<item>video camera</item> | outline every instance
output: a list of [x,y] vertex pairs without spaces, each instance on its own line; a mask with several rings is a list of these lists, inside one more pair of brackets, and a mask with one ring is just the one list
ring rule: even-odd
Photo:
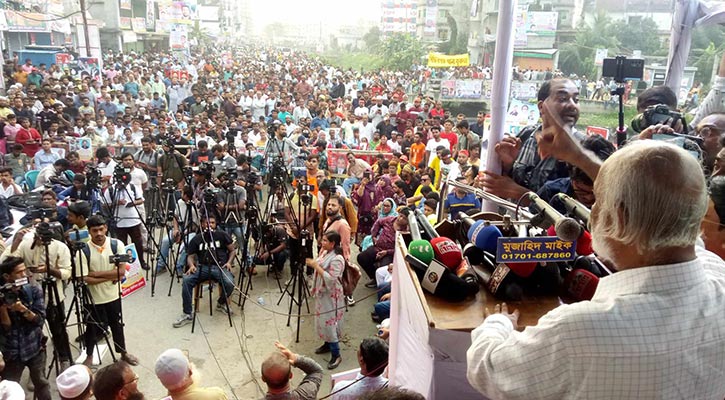
[[116,183],[122,185],[127,185],[131,180],[131,168],[126,168],[121,164],[117,164],[114,169],[113,176]]
[[38,219],[55,218],[57,210],[54,208],[42,206],[32,206],[28,208],[26,216],[31,220]]
[[163,182],[161,187],[162,191],[166,192],[167,193],[174,193],[176,190],[177,185],[175,183],[170,177]]
[[21,287],[28,284],[28,278],[22,278],[13,282],[7,283],[1,286],[0,287],[0,301],[8,305],[12,305],[18,301],[18,293],[11,289],[17,287]]
[[98,188],[100,185],[102,174],[99,168],[88,165],[85,169],[86,183],[85,182],[86,187],[91,188]]
[[211,187],[203,190],[203,198],[204,202],[209,203],[216,203],[217,195],[222,191],[218,188]]
[[62,236],[63,226],[58,222],[41,222],[36,225],[36,235],[40,238],[42,243],[46,245],[50,244],[51,240],[58,235],[59,232]]

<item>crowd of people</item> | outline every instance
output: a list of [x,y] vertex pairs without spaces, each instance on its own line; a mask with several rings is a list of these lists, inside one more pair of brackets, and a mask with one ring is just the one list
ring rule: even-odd
[[[550,71],[515,71],[521,79],[543,79],[536,96],[542,120],[495,145],[502,173],[488,172],[479,157],[488,144],[484,132],[484,115],[455,114],[420,90],[435,72],[421,68],[402,73],[342,70],[300,53],[288,57],[271,48],[245,47],[226,52],[216,48],[200,49],[184,67],[171,53],[107,54],[101,76],[70,76],[56,66],[34,65],[31,60],[14,60],[6,97],[0,98],[0,150],[5,164],[0,170],[0,217],[8,202],[28,191],[39,192],[48,214],[38,218],[61,223],[64,234],[50,242],[56,265],[42,263],[38,220],[16,233],[0,259],[4,284],[28,278],[34,283],[46,271],[57,278],[60,293],[72,274],[85,280],[94,302],[86,316],[92,321],[84,337],[89,367],[101,330],[95,320],[108,326],[123,363],[107,366],[90,379],[87,369],[72,367],[67,335],[56,317],[65,315],[64,303],[43,305],[43,291],[36,285],[18,286],[20,301],[11,307],[0,305],[0,323],[16,337],[2,348],[11,381],[28,366],[39,399],[51,399],[48,383],[40,373],[45,366],[42,326],[46,318],[54,325],[52,338],[65,372],[86,383],[63,398],[75,398],[100,384],[101,398],[132,398],[137,380],[130,368],[139,361],[126,350],[118,285],[126,264],[109,262],[108,256],[121,253],[129,239],[136,247],[141,268],[182,275],[182,315],[172,324],[176,329],[193,322],[193,290],[207,278],[220,283],[217,311],[233,313],[229,300],[242,265],[255,275],[257,265],[267,265],[267,273],[276,278],[303,271],[315,302],[315,329],[321,343],[314,353],[331,354],[327,367],[335,370],[342,362],[341,340],[345,307],[355,305],[353,293],[341,280],[346,270],[360,266],[378,297],[370,316],[386,337],[385,319],[389,317],[396,232],[407,231],[409,210],[419,207],[431,224],[481,209],[480,199],[461,188],[451,189],[445,182],[456,181],[526,205],[523,195],[531,190],[547,201],[564,192],[590,208],[596,201],[595,173],[542,147],[542,135],[556,127],[565,127],[585,151],[602,161],[619,154],[612,143],[599,135],[587,136],[576,131],[580,98],[585,97],[586,80],[562,78]],[[725,169],[723,151],[725,115],[714,110],[694,123],[694,135],[678,144],[691,152],[706,175],[712,197],[708,247],[723,255],[719,233],[725,220]],[[278,345],[279,350],[262,364],[262,375],[269,388],[268,398],[288,398],[292,365],[307,373],[294,398],[316,398],[322,371],[316,362]],[[378,337],[360,345],[361,376],[333,390],[333,398],[353,398],[386,385],[387,345]],[[161,355],[155,370],[174,399],[194,396],[193,371],[184,355],[172,350]],[[639,112],[659,103],[675,110],[677,97],[664,87],[653,87],[638,95]],[[74,230],[87,229],[85,261],[72,272],[67,241]],[[175,215],[155,250],[147,216],[159,207]],[[645,125],[630,141],[639,143],[683,128],[674,123]],[[254,240],[249,260],[241,259],[256,218],[268,224]],[[462,68],[458,75],[475,78],[492,71]],[[158,200],[159,187],[174,193],[171,200]],[[177,244],[179,257],[169,256]]]

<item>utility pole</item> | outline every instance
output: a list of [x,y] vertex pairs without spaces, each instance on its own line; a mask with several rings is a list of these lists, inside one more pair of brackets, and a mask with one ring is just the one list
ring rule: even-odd
[[80,6],[82,18],[83,26],[83,31],[85,42],[86,53],[86,57],[91,57],[91,51],[89,35],[87,16],[86,11],[87,11],[86,4],[86,0],[80,0]]

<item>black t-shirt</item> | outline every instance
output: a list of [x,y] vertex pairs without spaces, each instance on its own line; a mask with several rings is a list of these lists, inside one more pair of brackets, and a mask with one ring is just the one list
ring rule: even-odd
[[212,160],[214,157],[214,153],[210,150],[203,152],[199,150],[196,150],[191,153],[190,160],[190,165],[194,166],[198,166],[202,162],[206,162]]
[[233,243],[232,237],[225,232],[220,231],[206,232],[202,234],[197,234],[191,241],[188,246],[187,253],[197,255],[198,259],[198,265],[216,265],[215,261],[210,251],[215,250],[216,261],[222,266],[227,263],[229,256],[228,245]]

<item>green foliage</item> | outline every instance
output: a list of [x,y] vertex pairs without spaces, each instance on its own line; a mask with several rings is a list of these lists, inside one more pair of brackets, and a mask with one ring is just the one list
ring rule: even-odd
[[600,48],[605,48],[610,49],[610,52],[617,47],[617,41],[613,36],[602,33],[607,31],[611,23],[609,18],[605,13],[599,13],[595,18],[591,26],[584,24],[578,29],[573,42],[561,43],[560,48],[559,69],[568,74],[573,73],[579,76],[585,75],[590,78],[596,75],[597,67],[594,63],[595,55],[595,49]]
[[383,61],[382,56],[358,51],[348,51],[346,52],[330,52],[322,56],[326,63],[346,70],[351,68],[357,71],[368,71],[381,69],[383,65]]
[[365,44],[366,49],[369,51],[376,51],[380,43],[381,37],[381,32],[378,26],[374,26],[369,29],[369,31],[363,35],[362,39]]
[[641,50],[644,55],[653,55],[661,52],[663,46],[655,33],[657,29],[656,23],[650,18],[644,18],[628,22],[624,20],[612,21],[605,13],[598,13],[591,24],[582,24],[577,31],[574,41],[561,43],[560,50],[559,68],[566,73],[574,73],[580,76],[585,75],[589,77],[595,76],[598,68],[594,63],[596,48],[605,48],[609,50],[609,55],[622,54],[630,54],[634,50]]
[[694,79],[702,82],[707,85],[710,82],[713,70],[713,64],[715,60],[725,49],[725,29],[719,25],[708,25],[695,28],[693,31],[691,50],[689,57],[691,65],[698,68]]
[[662,48],[660,41],[657,36],[656,32],[658,31],[657,25],[653,19],[649,18],[631,19],[630,21],[620,20],[615,21],[608,27],[609,33],[615,37],[619,43],[620,52],[629,53],[634,50],[641,50],[643,55],[650,55]]
[[404,33],[394,33],[382,42],[380,48],[380,53],[383,59],[383,67],[394,70],[406,70],[415,64],[420,63],[421,58],[425,52],[422,44],[415,36]]

